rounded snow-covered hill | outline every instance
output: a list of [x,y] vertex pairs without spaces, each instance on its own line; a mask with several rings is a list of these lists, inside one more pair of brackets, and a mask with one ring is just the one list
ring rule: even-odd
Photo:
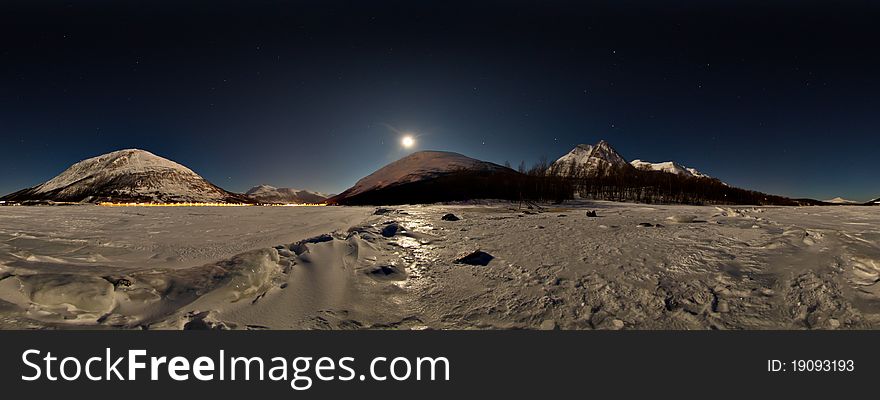
[[279,188],[264,184],[252,188],[245,193],[247,196],[260,203],[291,204],[300,204],[304,203],[313,204],[324,202],[329,196],[325,194],[311,191],[291,188]]
[[516,171],[496,164],[475,159],[457,153],[438,151],[420,151],[407,156],[383,167],[358,181],[353,187],[328,200],[328,203],[343,204],[387,204],[420,203],[478,198],[488,198],[500,196],[496,191],[502,188],[504,182],[502,178],[506,176],[519,175]]
[[76,163],[54,178],[40,185],[7,195],[2,199],[13,201],[44,200],[64,202],[92,202],[101,201],[124,202],[158,202],[163,203],[186,202],[240,202],[248,200],[243,196],[228,192],[212,184],[185,166],[140,149],[126,149],[112,152]]

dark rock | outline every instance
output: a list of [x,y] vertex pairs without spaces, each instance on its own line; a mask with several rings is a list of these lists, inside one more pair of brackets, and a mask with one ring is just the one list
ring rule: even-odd
[[332,236],[328,234],[324,234],[311,238],[305,239],[295,243],[290,246],[290,250],[294,252],[296,255],[300,255],[307,251],[306,244],[314,244],[318,243],[327,242],[333,240]]
[[[126,278],[120,278],[106,277],[102,277],[114,286],[114,288],[118,288],[121,286],[125,287],[129,287],[132,285],[132,281]],[[0,281],[12,275],[2,274],[4,275],[0,275]]]
[[191,313],[187,315],[190,319],[183,327],[184,330],[228,330],[232,328],[225,323],[220,321],[215,321],[210,318],[210,312],[201,312],[199,313]]
[[643,222],[638,224],[638,227],[654,227],[654,225],[650,223]]
[[374,211],[373,215],[386,215],[392,212],[392,210],[387,208],[378,208]]
[[398,223],[392,222],[387,225],[383,228],[381,232],[382,236],[387,237],[393,237],[398,233],[404,230]]
[[449,213],[447,213],[441,217],[441,220],[446,221],[456,221],[460,220],[460,218],[453,214]]
[[488,265],[491,260],[494,259],[494,256],[480,250],[478,250],[459,258],[454,261],[455,263],[460,264],[477,265],[484,266]]
[[114,282],[114,286],[117,287],[121,286],[125,287],[129,287],[133,284],[132,283],[129,279],[124,278],[120,278]]
[[372,277],[376,279],[383,280],[406,280],[406,273],[396,266],[392,265],[383,265],[374,268],[368,271],[367,274]]
[[586,214],[587,217],[598,217],[597,212],[593,210],[589,210],[591,211],[587,211]]

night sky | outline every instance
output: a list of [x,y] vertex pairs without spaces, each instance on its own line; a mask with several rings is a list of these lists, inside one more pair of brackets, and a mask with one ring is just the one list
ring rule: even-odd
[[187,5],[181,2],[3,1],[0,14],[0,194],[43,182],[81,159],[124,148],[141,148],[184,164],[224,188],[239,192],[261,183],[338,193],[379,167],[406,154],[399,144],[401,132],[414,132],[418,149],[447,150],[498,163],[556,159],[577,144],[607,139],[626,159],[676,160],[737,186],[794,197],[871,199],[880,196],[880,131],[880,6],[870,1],[823,6],[797,2],[664,2],[556,2],[371,2],[205,2]]

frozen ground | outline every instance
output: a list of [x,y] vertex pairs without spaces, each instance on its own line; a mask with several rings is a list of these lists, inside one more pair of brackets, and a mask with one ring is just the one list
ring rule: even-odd
[[[854,329],[880,328],[880,207],[733,207],[651,206],[602,202],[526,208],[506,203],[388,207],[374,215],[375,208],[341,207],[297,208],[182,208],[0,207],[0,328],[80,327],[149,328],[317,329],[401,328],[474,329],[519,328],[604,329]],[[487,266],[454,262],[478,249],[493,257],[473,257]],[[457,221],[440,220],[448,212],[462,218]],[[587,217],[587,210],[596,210],[598,217]]]

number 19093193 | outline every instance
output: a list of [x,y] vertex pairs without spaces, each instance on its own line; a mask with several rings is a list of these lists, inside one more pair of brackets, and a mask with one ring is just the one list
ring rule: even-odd
[[854,360],[834,360],[812,359],[794,359],[789,361],[775,360],[768,360],[767,365],[767,372],[851,372],[855,370]]

